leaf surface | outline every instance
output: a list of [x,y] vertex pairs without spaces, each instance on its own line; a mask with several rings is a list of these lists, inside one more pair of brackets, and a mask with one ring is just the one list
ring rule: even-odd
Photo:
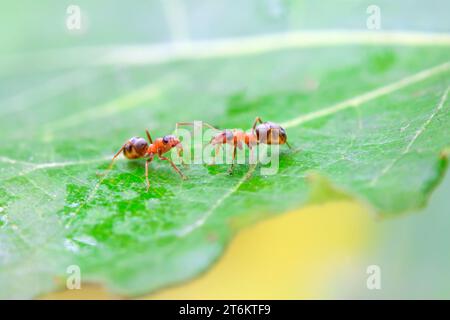
[[[375,36],[370,44],[370,32],[343,31],[338,33],[342,43],[334,43],[326,32],[292,33],[293,44],[287,46],[281,36],[268,42],[258,37],[235,41],[228,51],[211,40],[173,51],[168,44],[164,60],[151,45],[143,58],[140,48],[114,46],[101,52],[100,60],[84,49],[65,60],[65,49],[33,58],[42,60],[28,71],[13,63],[8,65],[2,78],[0,131],[3,138],[0,153],[0,297],[32,297],[51,290],[65,281],[67,266],[80,265],[83,282],[101,282],[116,293],[136,296],[197,275],[219,257],[230,238],[240,226],[303,205],[309,201],[325,201],[334,197],[355,197],[368,204],[377,214],[393,216],[422,208],[447,169],[447,149],[450,145],[450,103],[448,99],[450,80],[450,57],[448,34],[430,44],[426,35],[397,33],[399,45],[388,43],[385,36]],[[261,175],[260,166],[239,165],[232,176],[228,175],[226,166],[192,165],[184,170],[190,180],[182,181],[166,162],[156,161],[151,165],[151,189],[145,192],[144,161],[118,161],[112,171],[105,171],[114,152],[131,136],[142,135],[147,127],[154,137],[171,133],[177,121],[203,120],[222,128],[249,128],[256,116],[283,124],[294,149],[283,148],[277,175]],[[66,70],[55,64],[54,56],[61,63],[71,67]]]

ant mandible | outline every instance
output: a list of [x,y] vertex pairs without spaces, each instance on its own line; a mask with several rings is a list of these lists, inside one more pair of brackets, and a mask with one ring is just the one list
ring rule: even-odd
[[[263,122],[260,117],[256,117],[250,133],[247,133],[239,129],[230,129],[220,130],[209,124],[202,121],[203,125],[219,132],[211,138],[209,144],[215,146],[215,152],[213,160],[213,164],[220,151],[221,145],[225,144],[229,144],[233,146],[232,163],[229,170],[230,174],[234,167],[234,162],[236,157],[237,149],[238,147],[241,151],[244,143],[247,145],[250,151],[250,158],[252,163],[254,157],[253,148],[256,144],[264,143],[269,145],[276,144],[280,145],[285,144],[291,149],[290,145],[287,141],[287,135],[285,129],[278,124],[271,122]],[[194,122],[178,122],[176,125],[176,131],[180,125],[194,125]]]
[[182,157],[183,148],[178,138],[173,135],[167,135],[162,138],[157,138],[153,143],[153,141],[148,130],[145,131],[150,145],[144,138],[138,137],[133,137],[126,142],[114,156],[109,168],[111,169],[116,158],[123,152],[124,156],[129,159],[147,158],[145,165],[145,173],[147,188],[148,191],[150,184],[148,177],[148,168],[149,164],[153,159],[156,154],[161,160],[168,161],[174,169],[181,177],[183,179],[188,179],[171,160],[163,155],[175,147],[177,150],[178,156]]

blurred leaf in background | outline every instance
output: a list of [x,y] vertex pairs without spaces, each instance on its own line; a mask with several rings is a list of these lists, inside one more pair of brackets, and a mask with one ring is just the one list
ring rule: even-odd
[[[66,3],[43,3],[26,2],[5,4],[1,19],[9,28],[1,28],[5,41],[1,42],[0,131],[3,138],[0,148],[0,297],[31,297],[53,290],[64,281],[68,265],[80,265],[84,282],[99,282],[119,294],[138,295],[191,277],[206,269],[222,252],[239,225],[297,208],[318,194],[323,202],[324,188],[362,200],[378,214],[393,216],[423,207],[446,170],[447,158],[442,151],[450,145],[448,89],[450,85],[450,59],[448,34],[417,33],[413,31],[448,32],[448,23],[444,16],[449,3],[437,0],[435,7],[421,0],[416,3],[381,1],[383,31],[366,31],[367,1],[347,1],[337,6],[334,2],[294,1],[250,1],[233,5],[228,2],[180,1],[117,3],[102,1],[78,3],[84,14],[84,29],[75,35],[65,30]],[[294,150],[282,150],[278,175],[264,177],[257,168],[248,179],[249,165],[240,165],[233,176],[226,175],[226,168],[192,165],[185,173],[191,178],[183,183],[166,163],[154,162],[151,170],[152,188],[145,193],[142,162],[120,162],[103,178],[98,175],[124,140],[149,128],[155,137],[171,133],[176,121],[204,120],[220,127],[248,129],[256,116],[285,125]],[[312,171],[318,179],[307,180]]]

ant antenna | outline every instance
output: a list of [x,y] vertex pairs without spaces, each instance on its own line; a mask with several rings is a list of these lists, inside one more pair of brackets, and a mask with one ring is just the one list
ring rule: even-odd
[[153,145],[153,142],[150,134],[147,128],[146,130],[146,134],[148,139],[151,145],[152,143]]
[[[193,126],[196,124],[193,122],[177,122],[176,125],[176,133],[177,131],[179,126]],[[201,121],[203,127],[207,127],[216,131],[221,131],[220,129],[216,128],[208,123]]]

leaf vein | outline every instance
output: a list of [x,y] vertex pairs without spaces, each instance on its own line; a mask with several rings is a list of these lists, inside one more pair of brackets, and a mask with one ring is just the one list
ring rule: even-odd
[[450,71],[450,62],[446,62],[446,63],[427,69],[421,71],[413,75],[404,78],[398,81],[382,87],[373,90],[360,95],[338,103],[329,107],[303,115],[281,124],[285,128],[295,127],[299,125],[319,118],[326,117],[341,111],[351,108],[356,108],[365,103],[389,94],[414,84],[425,80],[433,76]]
[[180,237],[184,237],[203,225],[216,209],[220,207],[224,201],[234,194],[240,187],[244,182],[248,180],[253,173],[257,165],[252,165],[249,169],[247,173],[239,180],[237,184],[232,187],[234,188],[229,189],[227,193],[226,193],[215,202],[208,211],[195,221],[187,226],[179,230],[175,230],[175,232],[171,232],[167,234],[164,234],[164,236],[173,235]]
[[420,135],[422,134],[435,116],[443,107],[447,99],[449,90],[450,90],[450,85],[445,91],[440,100],[437,106],[428,118],[416,132],[405,148],[398,157],[395,158],[386,165],[370,182],[369,186],[374,186],[379,180],[382,177],[390,171],[394,166],[405,154],[409,153],[411,148]]

